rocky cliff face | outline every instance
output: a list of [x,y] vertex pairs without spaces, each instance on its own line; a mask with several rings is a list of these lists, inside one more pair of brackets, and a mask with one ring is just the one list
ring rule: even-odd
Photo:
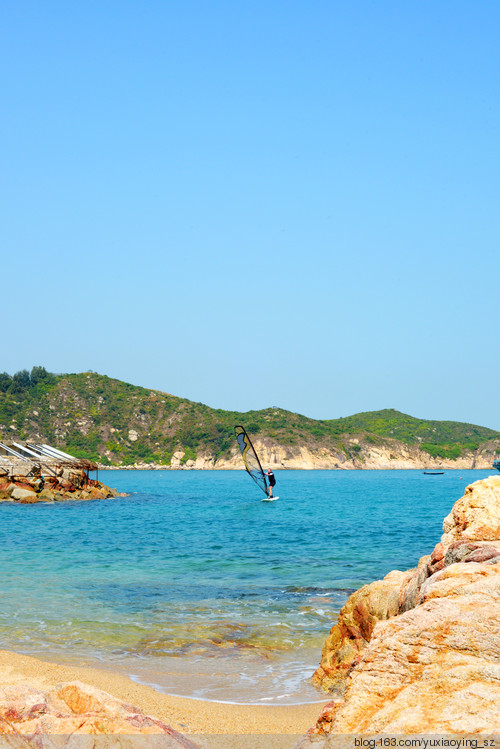
[[493,476],[467,487],[464,496],[457,501],[443,525],[443,536],[430,555],[422,557],[417,568],[404,572],[396,571],[353,594],[344,607],[325,644],[320,665],[315,675],[316,682],[335,695],[320,717],[313,733],[499,733],[500,727],[500,476]]
[[[456,460],[437,459],[415,446],[410,446],[395,440],[387,440],[385,445],[371,445],[355,437],[350,440],[349,455],[341,451],[336,452],[325,449],[312,450],[305,447],[271,445],[265,440],[255,440],[255,446],[263,464],[279,469],[400,469],[431,468],[438,465],[444,468],[464,469],[469,468],[491,468],[493,457],[496,451],[477,453],[465,452],[462,457]],[[239,454],[232,458],[231,463],[240,462]]]
[[[350,455],[340,450],[336,451],[320,448],[314,449],[303,446],[286,446],[278,444],[274,440],[254,438],[253,442],[263,465],[275,469],[339,469],[343,470],[364,469],[430,469],[438,466],[444,469],[490,469],[500,446],[495,442],[474,452],[464,452],[462,456],[456,460],[436,458],[415,446],[407,445],[396,440],[385,440],[385,445],[372,445],[355,437],[350,440]],[[175,451],[169,466],[146,463],[139,463],[128,467],[163,469],[167,467],[174,469],[191,470],[231,470],[243,468],[240,452],[234,447],[229,458],[216,458],[212,455],[198,455],[196,459],[184,460],[186,453],[182,450]]]

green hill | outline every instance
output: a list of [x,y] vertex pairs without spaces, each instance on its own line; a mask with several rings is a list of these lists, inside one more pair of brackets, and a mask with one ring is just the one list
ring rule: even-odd
[[487,428],[461,422],[425,420],[416,418],[392,409],[385,409],[381,411],[361,413],[345,418],[325,422],[335,429],[346,433],[362,432],[400,441],[407,444],[418,444],[420,448],[434,456],[456,458],[465,450],[474,451],[483,443],[499,436],[499,433]]
[[3,441],[13,438],[43,440],[77,456],[117,465],[126,465],[138,462],[169,464],[175,451],[184,451],[183,462],[201,456],[228,457],[234,444],[234,424],[243,423],[251,434],[277,445],[306,447],[313,451],[322,448],[352,456],[361,451],[361,445],[379,445],[394,441],[419,447],[434,457],[457,458],[464,450],[473,451],[489,440],[500,437],[500,433],[483,427],[457,422],[433,421],[418,419],[391,409],[357,414],[346,418],[330,420],[316,420],[275,407],[242,413],[216,409],[165,393],[136,386],[91,372],[55,375],[35,366],[31,371],[24,370],[13,375],[0,374],[0,434]]

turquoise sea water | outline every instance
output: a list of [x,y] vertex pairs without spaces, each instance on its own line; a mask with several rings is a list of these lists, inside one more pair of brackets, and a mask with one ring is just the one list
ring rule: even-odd
[[321,647],[342,605],[352,591],[396,569],[408,569],[433,548],[442,534],[442,521],[467,484],[489,475],[491,471],[447,471],[443,476],[426,476],[420,471],[277,471],[277,503],[261,503],[259,490],[243,471],[215,472],[121,471],[101,473],[100,479],[130,496],[110,500],[29,505],[0,503],[0,566],[1,572],[0,647],[48,659],[114,668],[170,694],[244,703],[284,704],[323,699],[309,681],[320,660]]

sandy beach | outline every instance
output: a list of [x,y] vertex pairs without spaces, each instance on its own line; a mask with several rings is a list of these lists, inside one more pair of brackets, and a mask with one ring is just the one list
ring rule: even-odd
[[[305,733],[315,722],[323,706],[328,700],[314,704],[279,706],[234,705],[171,696],[159,693],[151,687],[137,684],[121,674],[85,666],[61,665],[6,651],[0,651],[0,682],[1,686],[26,684],[44,690],[51,689],[62,682],[81,681],[103,690],[123,701],[135,705],[147,714],[160,719],[181,733],[195,737],[225,736],[227,740],[217,745],[226,747],[247,745],[241,741],[244,735],[268,737],[262,746],[275,746],[294,745],[286,742],[285,737],[290,735],[299,736]],[[235,743],[231,741],[231,736],[239,736]]]

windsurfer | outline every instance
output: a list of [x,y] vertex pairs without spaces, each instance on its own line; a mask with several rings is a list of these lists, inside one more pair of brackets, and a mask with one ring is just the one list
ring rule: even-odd
[[240,425],[236,425],[234,429],[239,449],[247,472],[265,494],[268,499],[274,499],[272,495],[272,489],[270,489],[275,483],[274,475],[270,469],[268,473],[270,487],[269,488],[265,473],[262,467],[257,454],[245,429]]
[[276,480],[273,471],[269,468],[265,473],[268,479],[269,485],[268,491],[269,493],[269,497],[272,498],[273,496],[273,488],[276,484]]

